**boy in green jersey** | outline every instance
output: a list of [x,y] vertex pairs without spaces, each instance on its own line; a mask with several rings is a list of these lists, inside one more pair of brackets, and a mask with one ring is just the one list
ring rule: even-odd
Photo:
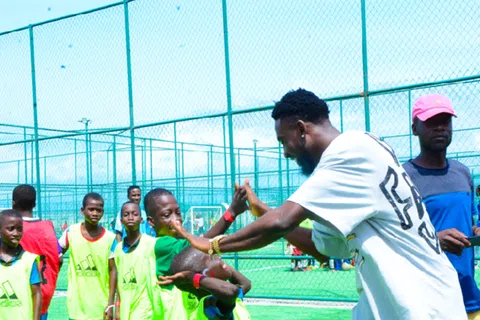
[[[251,288],[251,282],[246,277],[236,270],[223,262],[219,256],[207,255],[192,247],[187,247],[173,259],[170,270],[173,276],[160,277],[159,285],[167,285],[173,283],[179,288],[194,295],[200,300],[197,309],[190,314],[190,320],[246,320],[251,318],[247,310],[243,304],[243,296],[248,293]],[[176,228],[183,228],[178,222]],[[183,229],[182,233],[187,231]]]
[[58,241],[64,253],[69,250],[70,256],[68,270],[67,308],[70,319],[79,320],[101,320],[105,318],[113,319],[113,311],[111,307],[114,301],[114,296],[110,294],[109,288],[116,286],[116,272],[113,257],[112,247],[115,241],[115,235],[99,225],[104,213],[104,201],[100,194],[91,192],[84,196],[81,211],[85,219],[83,222],[69,226]]
[[23,250],[20,244],[20,241],[23,235],[23,223],[22,216],[17,212],[13,210],[5,210],[0,213],[0,234],[1,238],[0,245],[0,320],[9,320],[13,319],[26,320],[34,319],[39,320],[41,315],[42,296],[40,287],[41,279],[38,268],[38,256],[32,253]]
[[[120,219],[126,233],[126,235],[123,239],[116,247],[114,253],[114,259],[117,272],[117,306],[117,314],[121,320],[141,320],[154,319],[154,314],[158,315],[162,314],[162,305],[155,304],[153,298],[160,290],[156,284],[154,247],[156,239],[146,234],[140,233],[140,226],[143,222],[139,205],[131,201],[124,203],[121,209]],[[115,288],[111,287],[111,295],[113,295]]]
[[[156,277],[170,275],[170,266],[174,257],[184,249],[189,246],[189,242],[178,235],[175,229],[170,226],[171,221],[175,220],[182,221],[180,209],[176,199],[169,190],[161,188],[156,188],[146,194],[144,200],[145,210],[147,214],[147,220],[155,231],[158,238],[157,238],[154,250],[156,261]],[[161,294],[156,298],[162,302],[155,302],[164,306],[164,312],[163,319],[188,319],[189,314],[197,309],[198,305],[198,300],[195,295],[190,294],[187,292],[182,292],[173,285],[160,287]],[[242,188],[236,187],[230,207],[225,212],[223,216],[209,231],[205,233],[205,237],[214,237],[225,232],[235,220],[237,216],[244,212],[248,208],[246,204],[246,191]]]

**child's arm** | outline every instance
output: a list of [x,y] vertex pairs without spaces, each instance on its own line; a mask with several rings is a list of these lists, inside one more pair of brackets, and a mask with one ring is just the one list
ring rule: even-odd
[[[204,290],[215,296],[220,301],[221,301],[227,305],[234,305],[237,298],[240,292],[240,287],[232,283],[211,277],[203,276],[199,283],[200,287],[199,290]],[[160,285],[166,285],[173,284],[183,291],[191,292],[193,283],[194,281],[195,273],[190,271],[183,271],[171,276],[159,277],[160,281],[156,282]]]
[[218,222],[208,231],[203,236],[207,238],[212,238],[220,234],[224,234],[231,225],[237,216],[245,212],[248,208],[246,204],[247,196],[246,190],[243,188],[239,188],[237,183],[232,201],[228,210],[230,214],[231,221],[227,221],[225,217],[220,218]]
[[69,228],[67,228],[63,233],[61,237],[60,237],[58,241],[58,245],[60,246],[62,252],[59,254],[59,258],[63,258],[63,254],[65,254],[68,249],[69,245],[68,240],[68,234]]
[[42,296],[41,292],[40,283],[36,284],[32,284],[31,287],[33,301],[34,315],[34,320],[40,320],[41,312],[42,300]]
[[105,307],[104,319],[113,319],[113,308],[115,301],[115,297],[117,282],[117,271],[115,263],[114,258],[110,258],[108,262],[109,266],[109,289],[110,287],[109,295],[108,304],[106,308]]
[[244,295],[248,293],[251,289],[251,281],[247,278],[241,273],[235,269],[229,266],[232,272],[232,277],[230,278],[230,282],[238,286],[242,289]]
[[33,263],[31,272],[30,277],[30,283],[32,295],[33,305],[34,320],[40,320],[41,312],[42,300],[41,287],[40,289],[41,281],[42,281],[37,261],[36,259]]

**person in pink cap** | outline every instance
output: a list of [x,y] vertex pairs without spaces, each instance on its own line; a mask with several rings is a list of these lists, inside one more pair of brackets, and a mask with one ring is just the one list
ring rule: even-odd
[[419,191],[435,229],[441,246],[457,272],[462,292],[464,303],[469,319],[480,319],[480,292],[474,278],[474,251],[468,238],[480,234],[480,228],[473,224],[473,217],[477,214],[474,202],[473,181],[468,168],[458,161],[447,158],[447,149],[452,139],[452,118],[457,116],[448,98],[438,94],[429,94],[421,97],[414,103],[412,114],[412,133],[418,137],[421,150],[419,156],[402,164]]

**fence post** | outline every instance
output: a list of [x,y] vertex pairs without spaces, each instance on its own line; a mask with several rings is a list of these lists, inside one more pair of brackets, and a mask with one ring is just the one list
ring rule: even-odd
[[116,135],[114,135],[113,138],[112,154],[112,158],[113,164],[112,163],[113,169],[113,187],[114,211],[115,219],[117,218],[116,213],[118,209],[118,205],[117,176],[117,156],[116,151],[117,153],[116,146]]
[[89,167],[89,185],[90,191],[93,191],[93,175],[92,156],[92,134],[90,134],[89,133],[88,138],[89,157],[88,158],[89,164],[88,169]]
[[136,185],[136,165],[135,144],[134,121],[133,95],[132,84],[132,75],[131,64],[130,45],[129,23],[128,8],[128,0],[123,0],[124,8],[125,29],[126,47],[127,69],[128,92],[129,102],[129,112],[130,134],[131,152],[132,174],[132,184]]
[[279,172],[278,177],[278,184],[280,199],[279,204],[280,206],[283,202],[283,178],[282,159],[282,154],[283,156],[282,150],[282,146],[279,142],[278,144],[278,168]]
[[[78,139],[74,138],[74,164],[75,186],[74,197],[75,203],[75,207],[78,206],[78,189],[77,170],[77,140]],[[78,214],[79,213],[75,212],[75,223],[78,223]]]
[[369,101],[369,97],[368,74],[368,68],[367,45],[367,41],[366,18],[366,0],[361,0],[361,10],[362,32],[362,53],[363,75],[363,87],[364,101],[365,123],[365,130],[370,133],[370,120]]
[[181,184],[182,194],[182,209],[185,210],[185,170],[184,159],[185,161],[184,152],[184,144],[185,143],[181,142],[181,178],[182,186]]
[[142,190],[146,190],[146,184],[147,176],[146,178],[147,172],[147,147],[146,140],[144,137],[143,141],[142,158]]
[[[25,178],[24,176],[25,184],[29,183],[28,182],[28,171],[27,154],[27,144],[28,143],[24,142],[24,170]],[[25,126],[24,128],[24,141],[28,140],[27,139],[27,134]],[[33,184],[33,181],[32,182]]]
[[[33,29],[32,25],[29,25],[30,54],[31,64],[32,88],[33,112],[34,123],[35,149],[36,175],[36,187],[37,197],[40,201],[37,201],[37,208],[38,216],[41,220],[42,216],[42,193],[40,175],[40,157],[38,135],[38,115],[37,106],[36,83],[35,67],[34,46],[34,40]],[[33,179],[32,182],[33,185]]]
[[[229,140],[230,162],[230,171],[232,187],[233,188],[235,184],[235,160],[233,134],[233,125],[232,102],[231,91],[230,68],[229,54],[228,33],[227,8],[227,0],[222,0],[222,17],[223,23],[224,45],[225,66],[226,78],[227,111],[228,122]],[[238,255],[239,254],[235,253],[235,261],[234,266],[238,271]],[[233,231],[235,232],[237,229],[237,224],[235,221],[233,224]]]
[[209,171],[210,181],[210,205],[213,205],[214,199],[214,179],[213,175],[214,175],[213,156],[213,145],[210,145],[209,158],[209,162],[210,166]]
[[227,203],[228,201],[228,193],[229,195],[228,188],[228,176],[227,157],[227,149],[226,136],[227,136],[225,124],[225,118],[223,115],[222,120],[223,131],[224,155],[224,187],[225,191],[224,198],[224,202]]
[[150,188],[153,189],[153,179],[154,181],[153,174],[153,151],[152,144],[152,140],[151,138],[149,142],[150,156]]
[[410,159],[412,159],[413,152],[412,147],[412,121],[411,114],[412,110],[411,99],[411,90],[408,90],[408,110],[409,128],[409,149]]
[[257,146],[258,140],[254,139],[253,141],[254,147],[254,156],[253,154],[254,162],[254,190],[257,195],[259,194],[259,190],[258,178],[259,180],[258,171],[258,161],[257,156],[258,158],[257,151]]
[[179,165],[179,160],[177,142],[177,137],[176,122],[173,123],[174,143],[174,151],[175,171],[175,186],[176,192],[175,197],[176,195],[177,200],[179,200],[180,196],[180,184]]

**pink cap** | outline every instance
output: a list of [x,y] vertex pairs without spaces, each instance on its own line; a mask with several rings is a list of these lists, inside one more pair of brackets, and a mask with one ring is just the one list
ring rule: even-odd
[[414,103],[413,108],[412,115],[412,119],[418,118],[419,120],[424,121],[428,120],[428,119],[441,113],[446,113],[456,117],[454,110],[450,101],[448,98],[438,94],[429,94],[421,97]]

